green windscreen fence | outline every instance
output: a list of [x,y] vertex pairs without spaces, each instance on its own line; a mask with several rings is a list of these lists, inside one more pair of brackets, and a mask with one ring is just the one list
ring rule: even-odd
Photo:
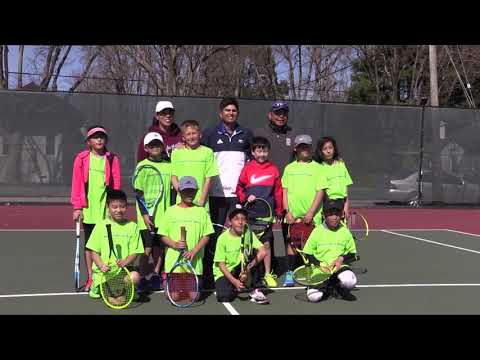
[[[425,203],[436,201],[451,204],[478,204],[480,200],[480,111],[473,109],[429,108],[398,106],[383,106],[324,103],[309,101],[290,101],[289,123],[296,131],[310,134],[316,142],[321,136],[330,135],[337,140],[341,155],[346,163],[354,182],[350,189],[351,200],[370,202],[392,202],[407,203],[417,199],[422,115],[424,120],[424,139],[422,199]],[[160,100],[172,100],[176,109],[175,120],[178,124],[187,119],[196,119],[203,128],[217,124],[220,98],[132,96],[105,94],[0,91],[0,198],[18,200],[31,197],[42,199],[69,197],[73,159],[80,150],[85,149],[84,134],[89,126],[99,124],[106,127],[110,135],[108,149],[120,155],[123,187],[130,194],[130,177],[135,167],[137,146],[143,135],[151,124],[156,102]],[[240,99],[240,123],[253,131],[265,125],[272,100]]]

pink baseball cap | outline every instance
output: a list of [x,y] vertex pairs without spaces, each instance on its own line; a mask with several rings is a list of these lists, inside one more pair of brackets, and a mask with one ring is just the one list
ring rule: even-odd
[[87,133],[86,138],[88,139],[94,134],[98,132],[104,133],[108,138],[108,135],[105,129],[101,127],[97,127],[90,129]]

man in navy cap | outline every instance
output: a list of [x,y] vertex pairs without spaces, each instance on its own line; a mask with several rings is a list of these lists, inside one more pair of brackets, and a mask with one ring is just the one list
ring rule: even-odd
[[[293,150],[294,146],[294,140],[297,134],[288,124],[289,114],[289,105],[284,101],[274,101],[267,116],[270,121],[262,127],[254,130],[255,136],[261,136],[267,138],[271,144],[270,161],[275,165],[276,165],[281,175],[283,174],[285,168],[290,162],[294,160],[294,154]],[[278,265],[274,253],[274,247],[272,243],[271,257],[272,259],[272,267],[275,273],[278,273]],[[287,226],[284,226],[284,236],[286,236]]]

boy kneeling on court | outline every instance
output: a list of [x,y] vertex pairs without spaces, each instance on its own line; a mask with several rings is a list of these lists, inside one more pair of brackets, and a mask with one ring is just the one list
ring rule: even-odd
[[[131,221],[126,218],[127,202],[127,196],[122,190],[112,190],[107,193],[106,201],[109,215],[106,220],[96,224],[85,247],[92,251],[92,257],[94,262],[93,267],[92,286],[89,293],[90,298],[101,298],[100,291],[101,273],[105,273],[109,271],[108,263],[114,260],[119,267],[125,267],[129,270],[134,284],[137,285],[140,280],[140,276],[138,272],[133,270],[133,264],[138,255],[143,254],[144,250],[137,224]],[[110,248],[107,227],[110,225],[112,241],[114,249],[110,252]],[[115,254],[119,259],[115,260]]]
[[323,210],[325,221],[322,225],[316,227],[310,235],[305,245],[303,250],[309,262],[315,265],[325,264],[334,271],[330,278],[325,282],[317,286],[308,288],[307,293],[308,300],[312,302],[317,302],[329,295],[337,296],[348,301],[353,301],[357,299],[350,291],[355,287],[357,280],[355,275],[347,264],[356,260],[356,246],[352,235],[348,228],[341,223],[340,219],[342,215],[343,205],[334,200],[327,200],[324,205]]
[[[228,215],[231,225],[230,229],[221,234],[218,238],[215,251],[213,271],[215,282],[216,294],[218,302],[230,302],[236,297],[236,293],[246,290],[246,278],[251,277],[252,289],[250,293],[250,301],[259,304],[266,304],[269,302],[267,297],[259,289],[262,285],[262,272],[259,266],[262,262],[267,252],[265,248],[252,231],[248,230],[247,220],[248,212],[238,204]],[[249,246],[252,250],[250,258],[253,258],[246,266],[244,274],[241,272],[242,268],[242,247]]]

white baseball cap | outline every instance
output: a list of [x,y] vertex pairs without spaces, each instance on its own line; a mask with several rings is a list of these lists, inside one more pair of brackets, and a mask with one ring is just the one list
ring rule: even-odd
[[160,112],[165,109],[173,109],[174,111],[174,107],[173,104],[169,101],[159,101],[156,106],[156,111],[157,113]]
[[144,146],[148,145],[148,144],[154,140],[158,140],[162,142],[163,145],[164,143],[163,138],[159,133],[155,132],[149,132],[144,138]]

